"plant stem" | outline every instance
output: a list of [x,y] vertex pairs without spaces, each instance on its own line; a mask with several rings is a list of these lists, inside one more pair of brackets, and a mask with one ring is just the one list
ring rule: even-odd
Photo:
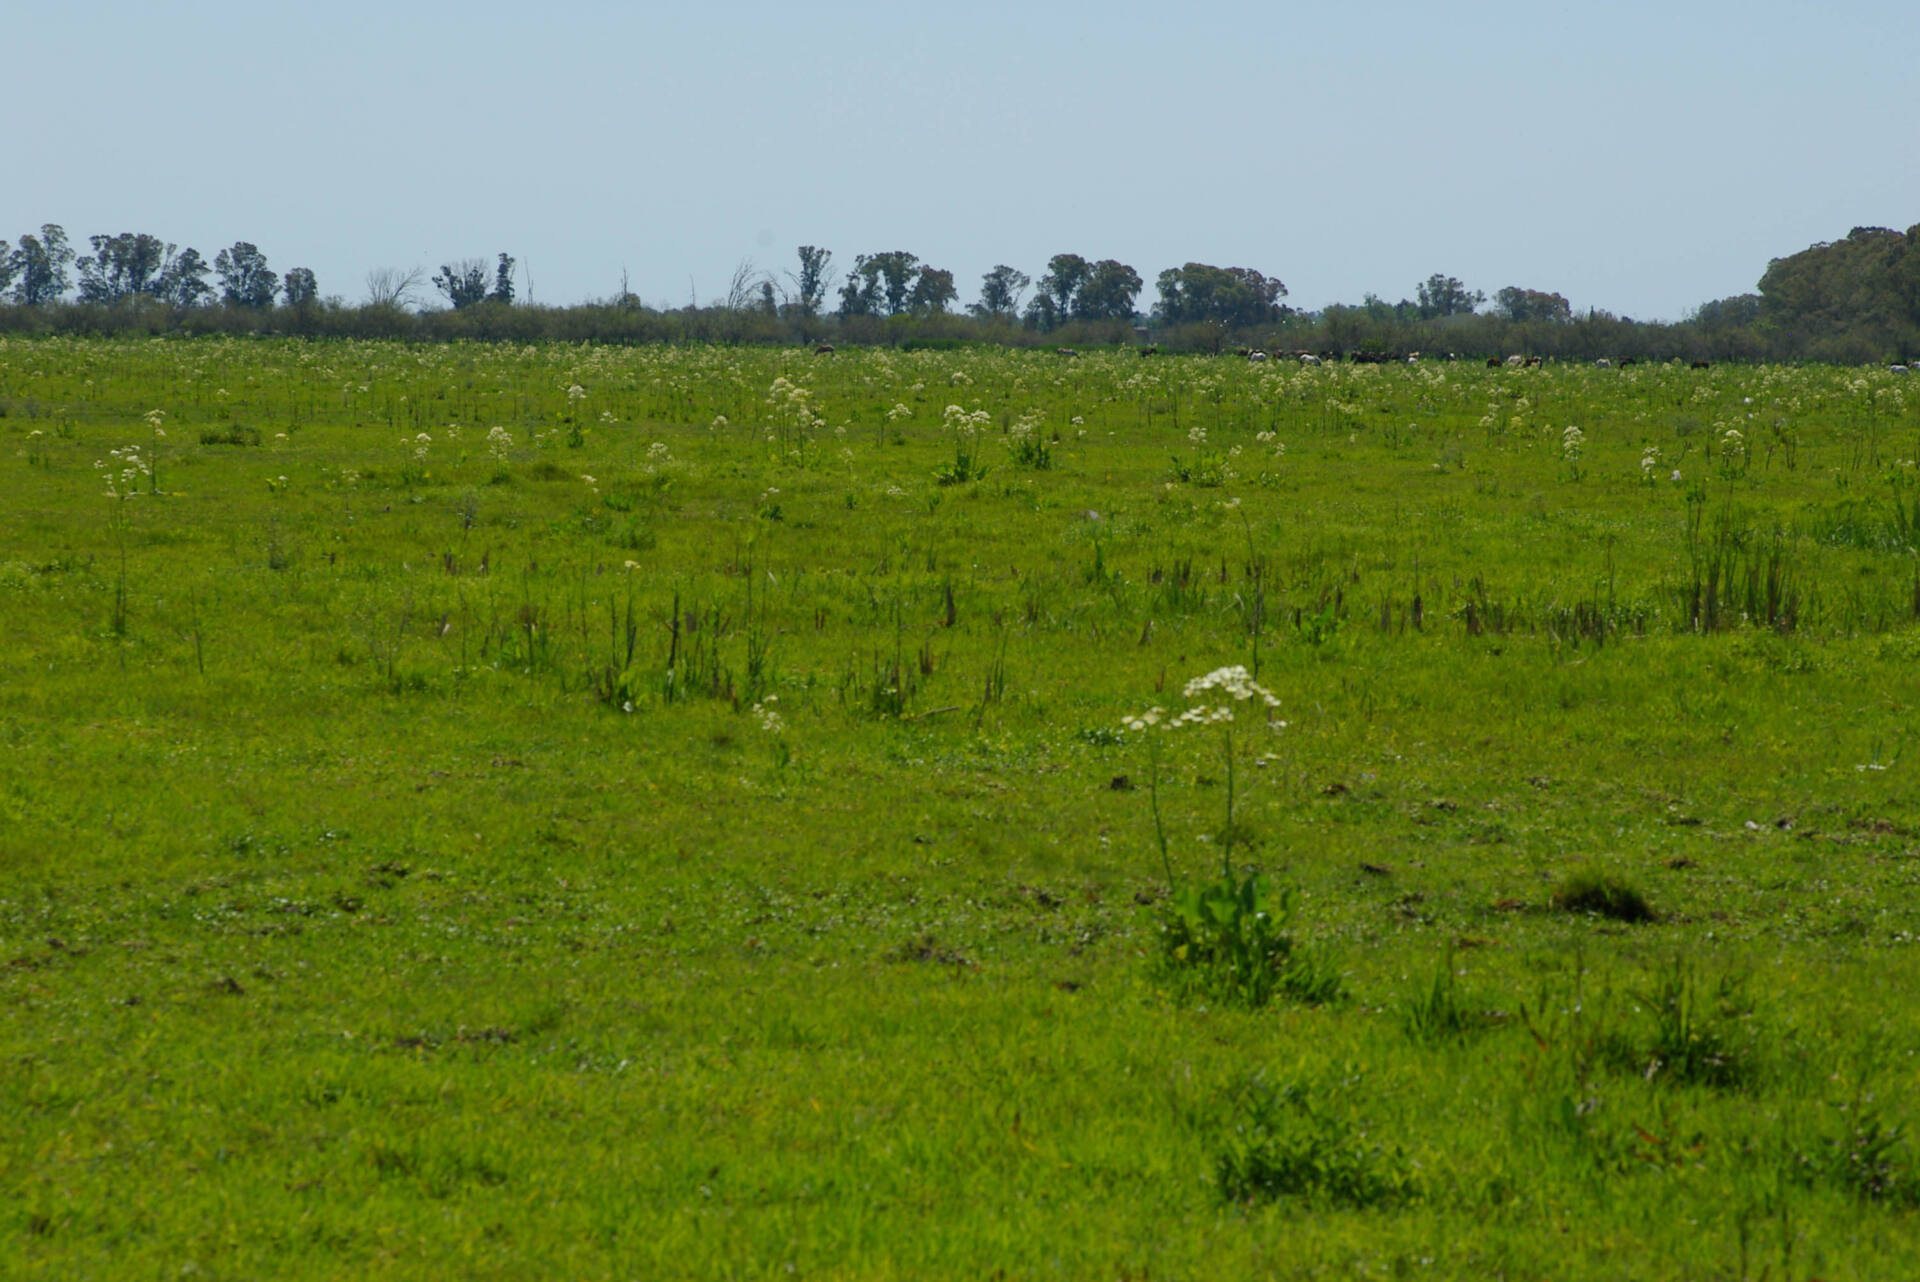
[[1235,790],[1234,759],[1231,730],[1223,729],[1223,736],[1225,745],[1227,790],[1226,803],[1226,823],[1222,835],[1223,877],[1231,878],[1232,872],[1230,857],[1234,836],[1234,812]]
[[1169,893],[1174,889],[1175,879],[1170,860],[1168,845],[1158,801],[1159,747],[1157,740],[1150,740],[1150,801],[1156,836],[1168,882]]

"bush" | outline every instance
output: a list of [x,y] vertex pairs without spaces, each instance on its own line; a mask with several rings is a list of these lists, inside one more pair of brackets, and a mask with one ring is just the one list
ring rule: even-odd
[[1554,907],[1563,911],[1596,915],[1623,922],[1640,923],[1654,920],[1655,914],[1643,895],[1617,874],[1591,869],[1583,869],[1570,874],[1561,881],[1551,897]]
[[1215,1157],[1216,1188],[1225,1200],[1237,1202],[1299,1197],[1326,1204],[1357,1208],[1397,1204],[1417,1197],[1420,1193],[1402,1151],[1369,1141],[1365,1131],[1315,1101],[1311,1088],[1293,1083],[1276,1089],[1256,1080],[1242,1089],[1224,1150]]

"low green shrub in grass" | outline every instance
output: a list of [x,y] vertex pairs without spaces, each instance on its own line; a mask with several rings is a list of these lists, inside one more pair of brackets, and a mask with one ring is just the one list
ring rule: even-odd
[[1585,867],[1570,873],[1557,886],[1552,897],[1553,906],[1562,911],[1600,916],[1619,921],[1637,923],[1652,921],[1655,917],[1652,907],[1640,892],[1618,874]]
[[1313,1203],[1350,1208],[1386,1207],[1417,1199],[1421,1192],[1403,1151],[1371,1139],[1365,1128],[1344,1115],[1309,1084],[1291,1083],[1276,1087],[1256,1079],[1243,1087],[1236,1098],[1225,1142],[1215,1159],[1215,1184],[1221,1196],[1232,1203],[1297,1198]]

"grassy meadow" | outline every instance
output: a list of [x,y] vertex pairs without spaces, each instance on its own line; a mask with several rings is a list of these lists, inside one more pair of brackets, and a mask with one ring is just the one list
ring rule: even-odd
[[[0,1274],[10,1277],[1149,1278],[1913,1278],[1920,1267],[1920,791],[1905,753],[1920,691],[1920,387],[1888,372],[1824,367],[1330,366],[1113,352],[640,349],[203,340],[0,340]],[[1269,894],[1215,949],[1179,943],[1180,905],[1224,878]],[[1244,948],[1255,952],[1315,981],[1252,992]],[[1237,664],[1273,701],[1187,684]]]

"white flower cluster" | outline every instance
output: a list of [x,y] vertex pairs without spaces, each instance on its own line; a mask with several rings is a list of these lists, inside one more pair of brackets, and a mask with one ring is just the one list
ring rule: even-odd
[[[1254,681],[1244,666],[1235,665],[1218,669],[1187,682],[1182,692],[1186,699],[1197,702],[1184,712],[1168,717],[1164,709],[1156,706],[1139,715],[1122,718],[1122,725],[1127,731],[1141,732],[1157,725],[1171,731],[1189,725],[1205,725],[1229,723],[1234,720],[1233,704],[1258,698],[1268,709],[1279,707],[1279,700],[1271,691]],[[1208,696],[1222,695],[1234,702],[1211,702]],[[1274,722],[1276,729],[1285,727],[1286,722]]]
[[971,438],[991,424],[992,415],[984,409],[969,413],[960,406],[949,404],[943,412],[943,426],[961,437]]
[[1585,439],[1584,434],[1577,426],[1570,425],[1564,429],[1562,436],[1562,447],[1563,459],[1568,462],[1577,462],[1582,454]]
[[502,463],[506,461],[508,452],[514,444],[512,435],[502,426],[494,426],[488,433],[487,439],[489,452],[493,458]]
[[784,723],[777,709],[773,706],[778,700],[778,695],[768,694],[764,701],[756,703],[752,706],[752,711],[764,732],[773,735],[778,735],[784,731]]
[[138,445],[129,445],[120,449],[110,450],[109,457],[116,461],[110,464],[105,460],[96,460],[93,467],[104,472],[109,496],[120,498],[137,496],[139,478],[152,476],[150,463],[141,456]]

